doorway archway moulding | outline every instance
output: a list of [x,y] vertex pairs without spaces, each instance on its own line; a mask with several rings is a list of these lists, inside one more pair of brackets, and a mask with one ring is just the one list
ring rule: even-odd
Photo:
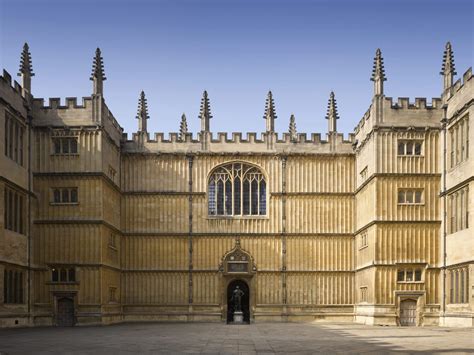
[[240,238],[236,238],[235,245],[230,251],[226,252],[222,258],[221,262],[219,266],[219,272],[225,275],[246,276],[253,276],[257,272],[257,268],[253,257],[250,253],[245,250],[241,248]]

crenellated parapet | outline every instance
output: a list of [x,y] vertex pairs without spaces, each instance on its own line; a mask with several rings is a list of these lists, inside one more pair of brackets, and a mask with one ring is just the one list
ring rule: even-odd
[[441,98],[431,98],[431,104],[427,104],[427,98],[415,98],[415,102],[410,102],[410,99],[407,97],[399,97],[395,103],[392,97],[384,97],[386,107],[397,110],[402,109],[419,109],[423,110],[423,109],[427,110],[440,109],[442,106],[442,102]]
[[102,105],[102,122],[96,122],[93,118],[93,112],[94,106],[92,97],[82,97],[80,100],[76,97],[67,97],[63,100],[60,98],[49,98],[46,100],[43,98],[34,98],[32,101],[32,110],[34,118],[34,126],[89,126],[104,127],[111,138],[119,145],[123,130],[106,104]]
[[21,113],[22,116],[26,118],[26,107],[27,103],[22,95],[23,89],[21,85],[17,81],[13,80],[9,72],[3,69],[3,73],[0,77],[0,100],[7,102],[12,109],[16,111]]
[[[133,133],[130,141],[125,133],[123,137],[122,151],[129,154],[136,153],[208,153],[237,154],[245,152],[267,153],[308,154],[353,154],[352,145],[354,141],[354,135],[350,134],[347,140],[341,133],[327,134],[324,140],[319,133],[312,133],[309,137],[304,133],[298,133],[295,138],[289,133],[284,133],[280,136],[276,133],[263,133],[249,132],[245,134],[238,132],[233,132],[230,137],[227,132],[220,132],[216,134],[199,132],[195,138],[192,133],[187,133],[182,140],[179,133],[170,133],[166,139],[164,133],[155,133],[153,141],[148,134]],[[206,139],[205,134],[210,136],[207,149],[202,149],[202,141]],[[275,142],[272,146],[267,145],[269,141]]]

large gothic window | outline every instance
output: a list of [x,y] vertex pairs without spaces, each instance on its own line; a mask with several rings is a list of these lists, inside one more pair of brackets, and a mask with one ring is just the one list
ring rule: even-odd
[[208,188],[208,211],[210,216],[251,216],[266,215],[266,182],[263,173],[256,167],[243,163],[235,162],[218,167],[212,173],[209,179]]

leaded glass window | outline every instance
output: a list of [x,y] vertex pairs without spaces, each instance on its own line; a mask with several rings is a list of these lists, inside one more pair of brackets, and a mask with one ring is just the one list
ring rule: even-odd
[[208,190],[208,214],[214,216],[250,216],[266,215],[266,211],[267,205],[266,200],[267,196],[266,189],[267,185],[263,174],[257,167],[237,162],[221,166],[214,170],[209,179]]

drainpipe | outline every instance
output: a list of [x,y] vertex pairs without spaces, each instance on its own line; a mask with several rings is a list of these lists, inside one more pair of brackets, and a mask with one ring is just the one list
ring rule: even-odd
[[448,123],[447,114],[447,106],[446,103],[443,107],[443,117],[441,121],[442,125],[443,135],[443,157],[444,155],[443,164],[443,185],[442,189],[443,199],[443,269],[443,294],[442,313],[444,317],[446,310],[446,275],[447,253],[446,249],[447,243],[446,244],[447,232],[447,207],[446,184],[447,162],[447,121]]

